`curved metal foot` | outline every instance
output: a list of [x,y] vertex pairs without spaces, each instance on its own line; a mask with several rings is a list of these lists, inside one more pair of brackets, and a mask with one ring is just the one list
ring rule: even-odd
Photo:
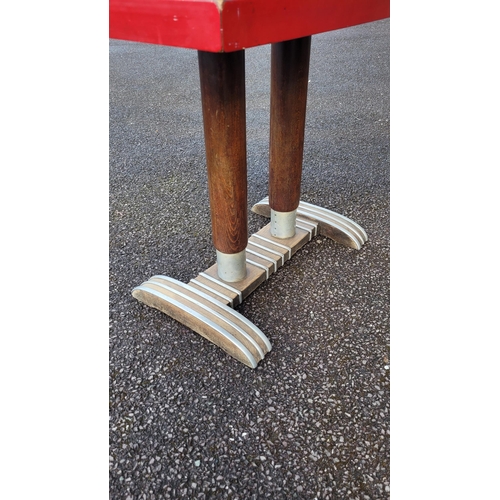
[[[359,249],[368,239],[367,235],[363,228],[349,218],[324,208],[301,201],[297,210],[297,215],[307,219],[312,220],[318,223],[319,233],[337,242],[352,248]],[[252,207],[252,211],[258,214],[269,218],[271,215],[271,209],[269,205],[269,198],[266,197]]]
[[149,306],[157,309],[187,326],[221,348],[233,357],[247,366],[255,368],[260,360],[271,350],[271,344],[262,331],[242,315],[220,301],[188,284],[188,285],[166,276],[156,275],[132,290],[133,297]]

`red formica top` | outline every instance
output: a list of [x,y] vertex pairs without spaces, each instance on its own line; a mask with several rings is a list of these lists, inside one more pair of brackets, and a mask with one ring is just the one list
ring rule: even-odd
[[265,44],[278,42],[384,19],[390,17],[390,0],[109,0],[110,38],[195,49],[213,52],[230,52]]

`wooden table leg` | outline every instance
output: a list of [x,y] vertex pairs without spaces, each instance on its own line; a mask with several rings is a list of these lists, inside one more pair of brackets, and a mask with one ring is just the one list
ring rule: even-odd
[[340,214],[324,208],[300,201],[300,192],[302,167],[311,40],[311,36],[273,44],[271,52],[271,108],[270,141],[269,196],[252,206],[252,211],[271,219],[271,234],[276,238],[286,239],[294,236],[296,227],[308,228],[311,221],[317,221],[319,233],[345,245],[359,250],[366,241],[368,237],[363,228],[353,221]]
[[207,168],[213,238],[213,242],[217,252],[218,277],[226,281],[233,282],[242,280],[246,273],[245,250],[248,239],[247,204],[246,124],[245,85],[245,67],[244,50],[228,53],[215,53],[198,51]]
[[302,168],[305,124],[311,39],[311,35],[303,38],[272,44],[271,55],[270,165],[269,178],[269,204],[271,208],[271,228],[273,236],[280,238],[288,238],[295,234],[296,209],[299,205]]

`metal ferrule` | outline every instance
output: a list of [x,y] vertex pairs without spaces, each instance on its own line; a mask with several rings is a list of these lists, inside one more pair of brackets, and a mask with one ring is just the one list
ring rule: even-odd
[[246,251],[244,250],[235,254],[229,254],[223,253],[217,250],[216,252],[217,256],[217,269],[219,278],[224,281],[229,282],[236,282],[244,279],[246,275]]
[[292,237],[295,235],[296,217],[297,210],[289,212],[278,212],[272,209],[271,210],[271,233],[274,237],[283,239]]

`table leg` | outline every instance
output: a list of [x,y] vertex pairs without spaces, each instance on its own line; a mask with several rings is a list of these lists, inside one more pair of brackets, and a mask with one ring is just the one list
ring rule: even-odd
[[301,38],[272,44],[271,58],[270,153],[269,190],[269,204],[271,208],[271,225],[273,237],[286,238],[295,235],[296,211],[299,205],[302,168],[305,124],[311,40],[311,36]]
[[349,247],[360,249],[367,239],[366,232],[358,224],[342,215],[321,207],[300,201],[300,192],[302,168],[311,37],[297,39],[273,44],[271,52],[271,106],[269,196],[253,206],[252,211],[261,215],[271,218],[271,234],[277,238],[285,239],[294,236],[296,227],[308,228],[311,220],[317,222],[319,233]]
[[246,273],[245,250],[248,241],[247,198],[246,130],[245,79],[245,67],[244,50],[228,53],[214,53],[198,51],[203,116],[213,241],[217,254],[218,276],[225,281],[234,282],[242,280]]
[[[206,338],[249,367],[254,368],[271,348],[271,344],[261,330],[232,308],[262,282],[267,268],[263,266],[247,271],[246,247],[248,242],[245,92],[245,63],[243,51],[228,53],[211,53],[199,51],[198,55],[211,215],[214,246],[217,252],[217,263],[186,284],[167,276],[156,275],[135,288],[131,293],[137,300],[170,316]],[[280,254],[281,262],[286,258]]]

